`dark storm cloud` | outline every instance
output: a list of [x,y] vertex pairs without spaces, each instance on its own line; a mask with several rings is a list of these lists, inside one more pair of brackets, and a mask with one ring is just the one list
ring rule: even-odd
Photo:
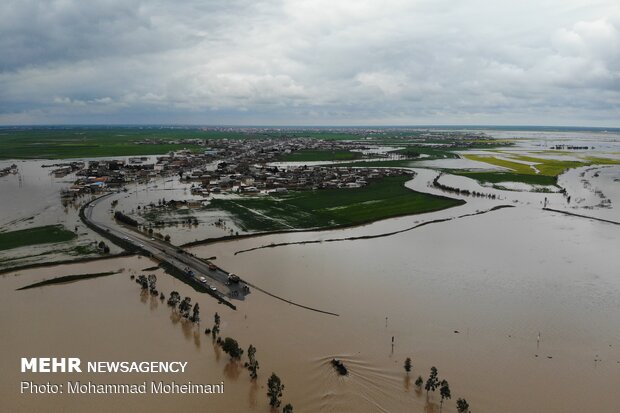
[[10,1],[0,4],[0,123],[98,122],[145,122],[335,124],[358,123],[396,124],[427,123],[577,123],[619,126],[620,112],[620,8],[612,1],[553,0],[495,1],[338,1],[328,0],[234,1],[109,0],[105,1]]

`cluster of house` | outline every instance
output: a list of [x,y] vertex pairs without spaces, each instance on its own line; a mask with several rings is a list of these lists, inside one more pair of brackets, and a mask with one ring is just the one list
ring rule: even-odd
[[328,166],[299,166],[280,168],[273,166],[254,164],[235,164],[223,162],[219,164],[217,170],[196,172],[185,177],[186,180],[197,182],[192,187],[192,194],[207,196],[212,193],[229,192],[247,193],[270,192],[286,192],[290,190],[345,188],[360,188],[367,185],[370,180],[382,178],[388,176],[401,175],[409,173],[398,169],[379,168],[375,169],[361,168],[340,168]]
[[[57,178],[61,178],[71,173],[81,170],[85,167],[85,162],[81,161],[72,162],[59,164],[50,165],[56,167],[51,173]],[[49,167],[49,165],[43,165],[43,167]]]
[[[204,189],[209,192],[216,192],[238,188],[251,192],[266,188],[320,187],[336,187],[340,185],[355,187],[364,185],[364,176],[343,178],[338,175],[326,178],[321,170],[306,170],[302,172],[293,170],[272,172],[262,165],[277,160],[282,155],[303,149],[324,150],[364,149],[365,146],[357,143],[335,142],[328,142],[307,138],[296,138],[292,139],[265,139],[241,140],[227,139],[199,140],[205,149],[198,153],[187,150],[182,150],[162,156],[146,156],[123,159],[97,160],[54,165],[59,167],[51,172],[59,178],[75,171],[77,179],[63,195],[70,196],[85,193],[96,193],[105,188],[121,188],[126,184],[132,182],[143,182],[157,177],[179,175],[182,179],[204,183]],[[193,140],[173,141],[195,144]]]

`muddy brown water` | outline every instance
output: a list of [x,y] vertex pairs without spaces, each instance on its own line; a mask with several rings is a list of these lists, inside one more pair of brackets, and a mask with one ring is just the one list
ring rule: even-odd
[[[476,412],[509,412],[618,411],[620,396],[615,390],[620,380],[620,281],[617,275],[619,238],[615,226],[522,207],[435,224],[386,238],[270,248],[237,255],[233,252],[266,241],[257,239],[196,247],[193,252],[205,256],[217,255],[217,263],[273,293],[303,304],[338,313],[339,317],[316,313],[278,301],[256,291],[233,312],[159,271],[159,288],[167,293],[174,289],[199,300],[203,320],[199,328],[176,319],[167,306],[149,297],[141,298],[138,286],[128,280],[130,272],[153,266],[150,260],[136,257],[29,271],[0,278],[3,309],[0,318],[3,333],[1,398],[7,411],[167,411],[179,406],[189,410],[269,412],[264,386],[268,375],[275,370],[286,386],[283,398],[301,412],[371,412],[438,411],[439,395],[418,394],[411,383],[420,374],[425,377],[433,364],[451,384],[453,399],[446,402],[443,411],[453,412],[456,397],[466,397]],[[87,360],[188,360],[188,374],[161,377],[169,380],[226,383],[225,395],[131,396],[19,396],[19,380],[47,380],[46,376],[19,374],[19,357],[44,355],[77,356]],[[201,330],[211,325],[214,310],[222,314],[222,335],[237,338],[244,348],[255,344],[260,367],[257,385],[251,384],[246,370],[228,362]],[[14,289],[50,276],[122,269],[126,272],[103,278],[18,292]],[[114,382],[156,380],[160,375],[81,375],[78,379]],[[333,357],[340,357],[350,369],[350,377],[338,377],[328,361]],[[413,358],[414,369],[408,384],[402,365],[406,356]],[[61,382],[70,375],[56,374],[53,379]],[[362,227],[338,232],[342,233],[363,231]],[[285,234],[278,237],[296,237],[300,234]]]
[[[202,320],[199,326],[181,320],[163,302],[140,294],[139,286],[128,278],[155,264],[142,256],[28,270],[0,276],[2,350],[0,354],[0,412],[70,412],[167,411],[269,412],[265,380],[275,371],[285,383],[284,402],[292,402],[296,412],[439,412],[439,395],[416,392],[413,382],[418,375],[425,377],[433,364],[450,383],[453,398],[444,403],[443,412],[455,412],[455,399],[465,396],[475,412],[618,412],[620,404],[620,275],[620,234],[616,225],[540,210],[546,196],[554,208],[573,211],[560,194],[520,193],[482,188],[472,180],[444,175],[441,182],[500,195],[496,201],[469,198],[466,205],[439,212],[387,220],[345,230],[281,234],[193,247],[192,251],[202,257],[216,256],[217,264],[268,291],[297,303],[340,315],[336,317],[293,306],[255,290],[234,312],[157,269],[159,289],[167,294],[174,289],[200,303]],[[226,382],[224,395],[19,395],[19,384],[22,380],[62,382],[74,380],[108,383],[137,383],[154,380],[202,383]],[[20,357],[79,357],[86,361],[188,361],[188,372],[179,375],[167,374],[21,374],[19,368]],[[204,332],[216,311],[222,316],[221,335],[236,338],[244,349],[255,344],[260,368],[258,381],[253,383],[242,366],[231,362]],[[479,215],[453,219],[386,237],[352,241],[325,242],[260,249],[235,255],[239,251],[272,244],[383,234],[429,221],[470,214],[502,204],[516,206]],[[597,177],[586,175],[594,187],[600,187],[613,202],[614,209],[580,209],[576,212],[617,220],[618,167],[608,167]],[[106,277],[21,291],[16,288],[56,276],[119,270],[124,272]],[[598,202],[584,186],[578,173],[569,173],[561,180],[571,190],[582,192],[583,206]],[[411,189],[440,194],[427,185],[437,172],[418,170],[418,179],[407,184]],[[340,378],[330,364],[331,357],[341,358],[351,374]],[[402,366],[405,358],[412,357],[414,369],[408,377]]]

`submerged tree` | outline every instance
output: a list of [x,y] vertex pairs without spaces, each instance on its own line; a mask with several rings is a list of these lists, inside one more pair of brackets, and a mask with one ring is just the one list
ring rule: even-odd
[[226,337],[221,343],[222,348],[224,352],[228,354],[232,359],[239,359],[243,353],[243,351],[240,347],[235,339],[228,337]]
[[190,317],[189,316],[189,312],[191,308],[191,298],[189,297],[185,297],[179,306],[179,310],[182,316],[186,318]]
[[457,411],[459,413],[469,413],[469,405],[466,399],[460,398],[458,398],[456,403]]
[[176,291],[172,291],[170,294],[170,296],[167,302],[168,305],[175,308],[179,303],[181,299],[180,294]]
[[156,291],[157,278],[155,274],[149,274],[148,277],[148,281],[149,289],[151,292],[152,293]]
[[255,357],[256,349],[251,343],[248,348],[248,354],[249,364],[251,364],[255,361]]
[[437,368],[433,366],[431,369],[429,377],[426,382],[425,387],[426,392],[428,397],[429,390],[434,392],[439,385],[438,372]]
[[216,312],[214,315],[214,325],[212,331],[212,336],[214,340],[218,335],[220,331],[220,317],[218,313]]
[[441,398],[440,405],[440,411],[441,411],[443,403],[445,399],[450,399],[451,397],[451,393],[449,385],[447,381],[448,380],[442,380],[440,384],[440,394]]
[[284,389],[284,385],[281,383],[281,379],[273,372],[268,381],[268,390],[267,394],[270,400],[270,405],[272,408],[276,408],[280,406],[281,402],[280,401],[281,396],[282,398],[282,393]]
[[250,376],[252,380],[257,378],[257,370],[259,369],[259,365],[257,360],[255,358],[256,348],[252,345],[250,345],[248,349],[248,356],[249,362],[247,363],[247,367],[250,372]]
[[412,363],[411,358],[407,357],[404,363],[404,368],[407,373],[408,373],[411,371],[412,367]]
[[199,305],[200,304],[196,303],[193,308],[192,315],[190,318],[191,321],[196,323],[200,321],[199,309]]
[[256,379],[257,377],[257,371],[259,368],[259,364],[257,360],[253,360],[255,361],[248,367],[250,372],[250,375],[251,379]]
[[419,375],[415,382],[415,384],[419,391],[420,389],[421,391],[422,386],[424,383],[424,381],[422,377],[420,376]]
[[136,280],[137,283],[141,285],[142,290],[147,290],[149,285],[148,280],[145,275],[139,275]]

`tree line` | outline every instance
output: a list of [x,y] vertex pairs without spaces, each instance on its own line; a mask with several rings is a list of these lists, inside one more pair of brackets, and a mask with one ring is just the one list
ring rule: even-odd
[[[440,399],[440,413],[442,410],[443,404],[445,400],[451,399],[451,390],[448,381],[444,379],[439,379],[438,370],[434,365],[430,370],[430,374],[425,381],[420,374],[414,383],[418,391],[421,391],[423,385],[426,392],[427,401],[429,396],[429,392],[434,392],[439,388]],[[457,413],[471,413],[471,412],[468,402],[463,398],[458,398],[456,402]],[[411,357],[406,357],[403,367],[407,375],[410,373],[413,368]]]

